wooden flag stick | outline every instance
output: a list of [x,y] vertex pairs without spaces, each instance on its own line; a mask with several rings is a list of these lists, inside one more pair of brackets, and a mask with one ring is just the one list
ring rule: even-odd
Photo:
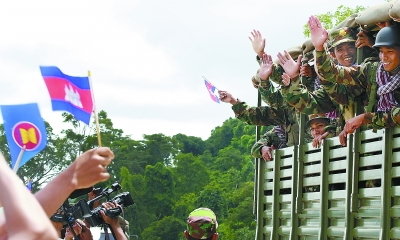
[[92,95],[94,109],[93,107],[93,113],[95,118],[96,128],[98,140],[98,146],[101,147],[102,147],[100,131],[99,124],[98,116],[96,110],[96,105],[95,101],[94,92],[93,86],[91,80],[91,75],[90,71],[88,71],[88,75],[89,81],[90,86]]
[[15,174],[17,172],[18,168],[19,165],[24,152],[26,148],[26,145],[24,145],[21,149],[21,150],[18,157],[15,165],[13,170]]

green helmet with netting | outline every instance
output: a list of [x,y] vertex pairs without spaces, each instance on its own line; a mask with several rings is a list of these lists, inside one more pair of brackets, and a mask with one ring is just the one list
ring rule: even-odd
[[212,237],[216,232],[217,227],[218,229],[218,225],[215,213],[210,209],[206,208],[198,208],[190,213],[187,220],[187,229],[190,236],[197,239],[206,239]]

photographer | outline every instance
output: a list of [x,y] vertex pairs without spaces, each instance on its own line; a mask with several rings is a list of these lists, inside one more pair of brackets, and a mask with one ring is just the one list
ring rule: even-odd
[[[86,188],[94,185],[99,182],[106,181],[110,176],[106,168],[111,162],[114,157],[113,151],[106,147],[99,147],[85,152],[81,155],[65,170],[58,175],[42,189],[34,195],[35,200],[29,192],[30,198],[22,198],[26,200],[21,206],[29,206],[30,211],[32,211],[34,202],[39,202],[38,208],[43,209],[48,218],[50,217],[68,197],[75,189]],[[8,226],[4,214],[0,214],[0,236],[10,236],[10,232],[12,228],[8,228]],[[35,216],[35,220],[38,217],[33,214],[24,214],[27,216]],[[1,168],[9,168],[5,162]],[[0,199],[3,205],[6,206],[6,202]],[[49,221],[49,227],[47,231],[52,228]],[[19,238],[22,239],[31,239],[29,238]],[[26,192],[26,188],[24,185],[24,189]],[[28,200],[32,197],[32,201]],[[21,224],[17,224],[14,226],[18,226]],[[9,185],[13,188],[12,184]],[[35,207],[35,211],[38,211]]]
[[[93,237],[89,228],[82,220],[78,219],[76,219],[74,224],[73,226],[73,230],[77,236],[80,240],[93,240]],[[64,240],[70,240],[74,239],[74,236],[70,228],[68,226],[66,229],[65,236]]]
[[[127,221],[120,215],[118,217],[112,218],[109,217],[105,215],[103,211],[100,211],[101,215],[105,223],[109,224],[110,226],[113,230],[116,236],[117,236],[117,232],[116,234],[115,229],[122,230],[122,232],[125,236],[125,238],[119,238],[117,237],[117,239],[127,239],[129,236],[128,232],[129,226],[129,222]],[[88,193],[88,200],[92,200],[97,197],[101,194],[101,189],[97,188]],[[115,204],[111,202],[107,202],[102,204],[102,205],[106,210],[116,208],[117,204]],[[93,202],[93,209],[94,209],[100,206],[100,200]]]
[[[102,209],[100,212],[103,219],[105,223],[109,225],[113,232],[115,236],[116,240],[126,240],[128,239],[123,230],[119,222],[119,218],[120,216],[113,218],[108,217]],[[118,205],[111,202],[104,202],[106,203],[102,203],[102,207],[108,210],[120,207]]]

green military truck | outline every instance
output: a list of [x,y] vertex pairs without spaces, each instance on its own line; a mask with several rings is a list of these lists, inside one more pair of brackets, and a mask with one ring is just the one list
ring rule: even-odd
[[[358,131],[348,137],[347,147],[343,147],[340,143],[338,137],[325,139],[321,148],[317,149],[313,148],[311,143],[302,143],[301,135],[299,145],[274,151],[274,160],[267,162],[261,159],[256,159],[254,202],[254,213],[257,221],[256,240],[301,239],[400,239],[400,128],[389,129]],[[388,19],[396,20],[400,7],[400,1],[396,0],[369,8],[358,14],[353,15],[339,26],[360,27],[371,28],[373,21]],[[359,63],[363,58],[363,52],[359,51]],[[304,117],[299,125],[304,130]],[[384,16],[374,16],[379,10]],[[368,20],[367,13],[374,17]],[[361,22],[357,22],[357,17],[362,17]],[[310,187],[317,191],[306,191]]]

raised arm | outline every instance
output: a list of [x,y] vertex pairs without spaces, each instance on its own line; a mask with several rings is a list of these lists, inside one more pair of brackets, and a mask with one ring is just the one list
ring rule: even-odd
[[236,117],[240,120],[250,125],[268,126],[271,125],[279,125],[284,124],[285,120],[285,113],[283,109],[276,109],[268,106],[254,107],[249,107],[246,103],[239,100],[235,98],[227,91],[219,90],[220,100],[224,102],[232,104],[232,108],[234,112]]
[[64,171],[58,175],[41,190],[36,193],[35,196],[49,217],[55,212],[75,189],[87,188],[99,182],[102,182],[108,180],[110,176],[106,168],[111,162],[114,157],[113,151],[106,147],[99,147],[101,148],[92,149],[85,152],[81,155]]
[[313,114],[318,114],[330,112],[336,109],[337,105],[331,101],[329,96],[324,89],[321,88],[313,92],[309,91],[304,85],[300,83],[300,79],[297,77],[294,79],[292,79],[290,85],[282,88],[281,92],[285,99],[287,103],[297,109],[298,111],[308,115]]
[[57,233],[51,224],[49,219],[38,202],[22,183],[18,177],[14,174],[7,164],[2,154],[0,152],[0,200],[4,206],[5,224],[6,232],[0,234],[3,239],[7,235],[9,240],[26,239],[57,239]]
[[264,53],[265,45],[265,38],[262,38],[262,34],[257,30],[253,30],[253,32],[251,32],[252,37],[249,37],[250,42],[251,41],[254,52],[256,53],[259,58],[262,58]]
[[254,157],[258,158],[262,158],[266,161],[270,161],[273,157],[272,156],[272,150],[281,148],[286,147],[286,142],[281,139],[275,131],[275,128],[280,128],[281,131],[282,129],[283,134],[285,134],[285,130],[281,127],[279,126],[275,126],[275,127],[268,131],[263,135],[259,141],[258,141],[252,146],[251,153]]

